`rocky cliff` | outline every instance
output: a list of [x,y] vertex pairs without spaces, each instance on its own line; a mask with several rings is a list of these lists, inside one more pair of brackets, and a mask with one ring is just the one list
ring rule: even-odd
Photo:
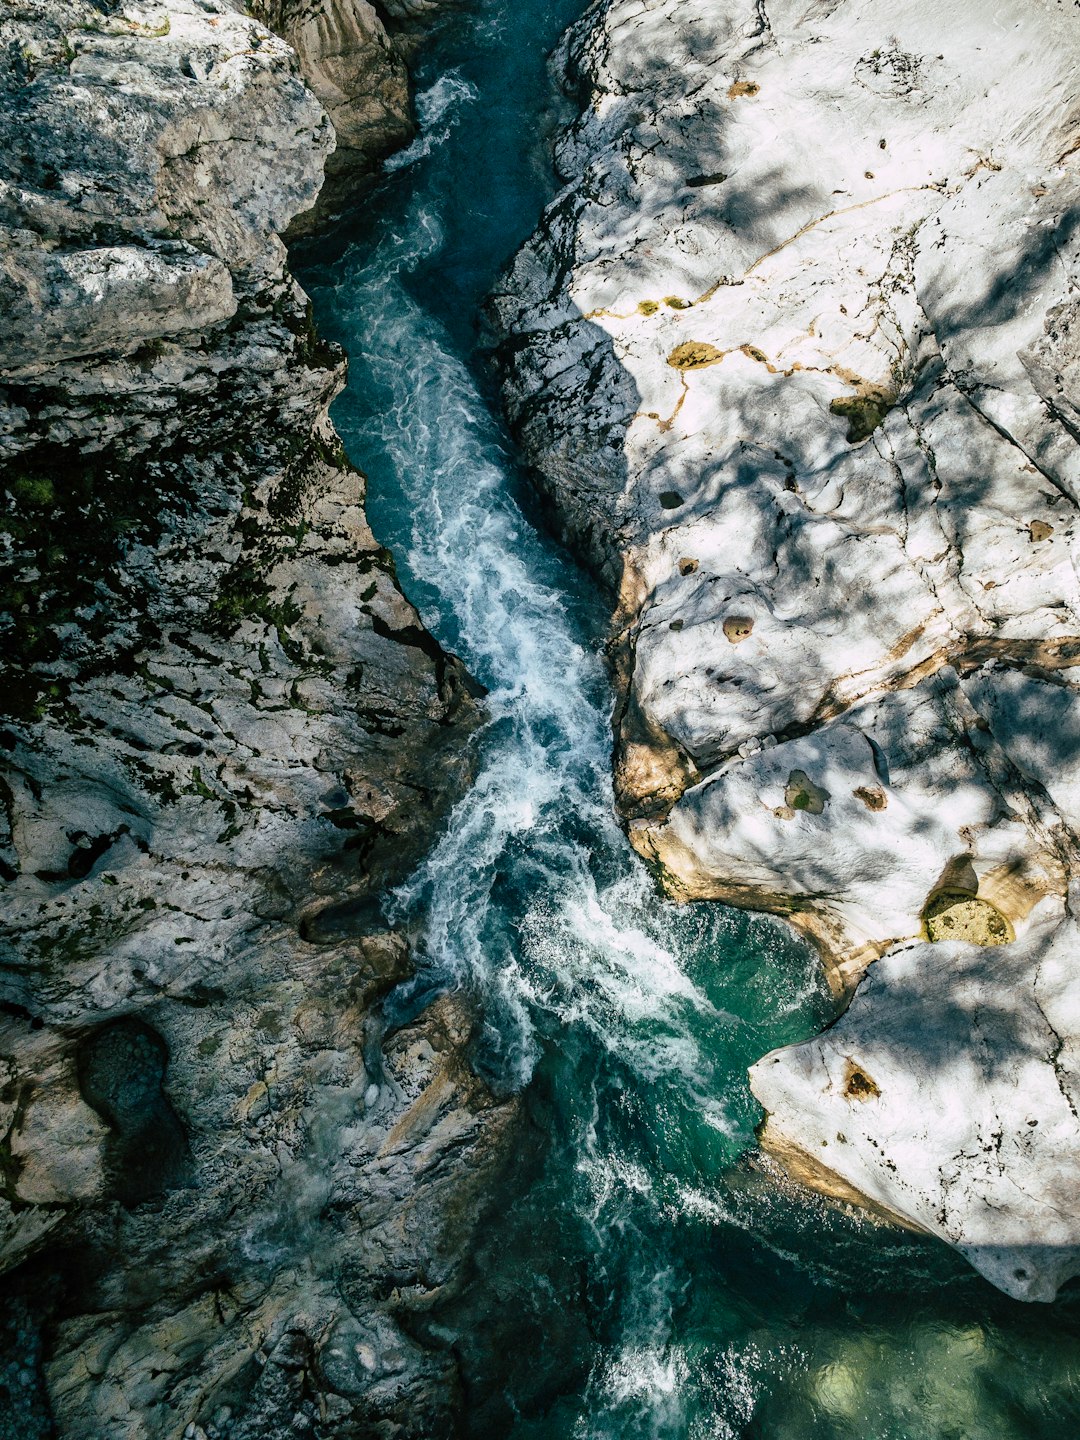
[[299,57],[303,78],[327,111],[337,142],[326,160],[324,181],[312,207],[292,218],[290,236],[307,233],[341,208],[374,173],[380,161],[415,135],[406,61],[435,18],[455,0],[382,0],[376,7],[367,0],[250,0],[247,11],[289,42]]
[[383,921],[379,896],[408,870],[468,775],[468,741],[480,715],[469,678],[424,630],[365,521],[363,478],[348,464],[325,411],[343,381],[342,355],[316,336],[278,235],[316,200],[334,132],[285,43],[225,0],[175,0],[138,6],[104,0],[15,0],[0,14],[0,292],[6,328],[0,342],[0,603],[3,651],[0,802],[0,1259],[7,1273],[0,1332],[1,1435],[78,1437],[436,1435],[444,1432],[455,1383],[452,1356],[412,1339],[453,1279],[513,1112],[468,1071],[471,1014],[451,997],[394,1029],[379,1002],[411,969],[406,939]]
[[845,1020],[819,1042],[762,1061],[752,1084],[770,1115],[765,1139],[804,1179],[875,1204],[961,1247],[994,1282],[1020,1297],[1047,1298],[1080,1264],[1077,984],[1068,965],[1080,805],[1080,612],[1077,584],[1077,313],[1080,120],[1071,83],[1080,57],[1080,19],[1052,0],[1008,0],[993,10],[896,0],[600,0],[568,38],[558,62],[582,109],[556,150],[564,187],[492,302],[503,332],[506,405],[559,526],[612,588],[617,636],[616,782],[631,838],[675,897],[720,899],[788,917],[817,943],[842,995],[878,960]]

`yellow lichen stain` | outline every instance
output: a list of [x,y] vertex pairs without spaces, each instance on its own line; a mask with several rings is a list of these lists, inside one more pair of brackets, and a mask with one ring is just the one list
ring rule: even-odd
[[752,618],[741,616],[732,616],[725,619],[722,627],[726,638],[733,645],[737,645],[749,637],[753,630],[754,622]]
[[684,310],[692,307],[692,302],[678,296],[672,295],[664,297],[664,303],[670,308],[677,310]]
[[868,438],[882,423],[896,402],[896,395],[881,387],[864,384],[858,394],[834,399],[829,406],[830,412],[848,420],[847,442],[851,444],[856,444]]
[[688,384],[684,374],[680,373],[680,380],[681,392],[678,400],[670,416],[664,419],[657,416],[658,431],[665,434],[671,430],[685,402],[688,392]]
[[876,1082],[868,1075],[864,1069],[857,1065],[849,1058],[846,1062],[845,1071],[844,1094],[849,1099],[855,1099],[864,1102],[871,1099],[880,1097],[881,1091]]
[[667,357],[667,363],[674,368],[683,371],[701,368],[718,363],[724,359],[726,353],[710,343],[701,341],[686,341],[675,348]]
[[1028,525],[1028,529],[1031,541],[1037,543],[1048,539],[1054,532],[1054,527],[1050,524],[1046,522],[1038,520],[1032,520]]
[[650,316],[656,313],[660,307],[657,301],[651,299],[647,299],[639,302],[637,306],[638,313],[645,316]]
[[731,85],[728,91],[728,99],[757,96],[761,87],[756,81],[738,80]]
[[955,940],[987,946],[1001,945],[1012,941],[1016,936],[1007,918],[990,902],[968,892],[949,888],[945,888],[932,895],[923,912],[923,926],[926,938],[932,942]]
[[696,572],[699,567],[699,560],[688,557],[681,557],[678,562],[678,568],[680,575],[687,576]]

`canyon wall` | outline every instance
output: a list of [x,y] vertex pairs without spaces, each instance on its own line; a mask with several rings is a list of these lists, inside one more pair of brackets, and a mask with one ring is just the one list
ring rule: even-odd
[[375,174],[381,160],[410,141],[416,131],[410,101],[407,61],[439,13],[455,0],[381,0],[377,6],[366,0],[252,0],[246,10],[285,40],[297,51],[304,80],[327,111],[337,142],[326,160],[324,182],[311,208],[292,217],[289,236],[307,233],[333,215]]
[[392,1027],[380,1001],[411,969],[407,940],[383,920],[379,897],[406,874],[469,776],[469,740],[480,718],[475,685],[424,629],[364,519],[364,479],[347,461],[326,413],[345,376],[342,353],[318,338],[277,236],[315,204],[334,131],[285,42],[225,0],[132,4],[85,0],[17,0],[0,16],[0,298],[0,508],[2,512],[0,730],[0,1260],[6,1272],[0,1339],[3,1436],[146,1437],[440,1435],[449,1428],[457,1374],[447,1347],[423,1342],[429,1309],[450,1289],[517,1110],[491,1094],[466,1065],[474,1017],[452,996]]
[[491,302],[503,342],[506,408],[557,526],[611,589],[616,620],[616,788],[631,840],[675,898],[722,900],[787,917],[817,944],[841,997],[877,962],[842,1022],[819,1041],[763,1059],[751,1081],[769,1116],[764,1143],[804,1180],[882,1209],[955,1244],[994,1282],[1018,1297],[1047,1299],[1080,1266],[1078,986],[1070,971],[1080,798],[1077,380],[1077,313],[1080,122],[1072,81],[1080,55],[1080,19],[1049,0],[943,7],[915,0],[600,0],[567,37],[557,63],[582,112],[556,147],[564,186]]

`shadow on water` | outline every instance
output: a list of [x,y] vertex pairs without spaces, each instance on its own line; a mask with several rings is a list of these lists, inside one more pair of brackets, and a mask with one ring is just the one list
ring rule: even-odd
[[483,1007],[486,1039],[478,1061],[496,1085],[524,1091],[532,1132],[494,1204],[463,1287],[422,1322],[429,1343],[454,1346],[463,1380],[462,1433],[529,1440],[575,1437],[759,1437],[763,1440],[1054,1440],[1080,1423],[1080,1297],[1071,1290],[1053,1307],[1024,1307],[996,1294],[947,1249],[789,1195],[754,1163],[753,1130],[760,1115],[746,1085],[745,1067],[769,1049],[813,1033],[829,1020],[830,1002],[813,956],[776,923],[712,906],[673,907],[659,900],[613,819],[608,686],[600,656],[606,606],[557,547],[538,533],[479,347],[478,312],[502,265],[533,228],[555,185],[543,155],[560,113],[543,60],[582,0],[492,0],[444,21],[419,71],[422,135],[351,218],[293,256],[321,329],[350,352],[352,380],[333,411],[348,450],[370,477],[369,512],[378,537],[394,549],[405,586],[441,642],[460,653],[490,694],[475,784],[394,906],[420,935],[421,986],[467,985]]

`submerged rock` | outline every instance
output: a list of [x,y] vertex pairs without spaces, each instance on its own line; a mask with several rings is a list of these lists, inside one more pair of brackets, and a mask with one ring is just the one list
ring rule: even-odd
[[[819,945],[840,994],[849,995],[866,965],[898,943],[956,933],[994,948],[976,952],[1004,988],[1015,981],[1004,957],[1032,936],[1032,915],[1065,925],[1080,822],[1073,669],[1080,656],[1076,539],[1080,462],[1076,441],[1074,294],[1079,272],[1076,116],[1066,99],[1080,54],[1080,26],[1051,4],[1008,3],[996,12],[992,43],[978,9],[864,0],[851,4],[606,0],[569,34],[559,61],[583,109],[556,149],[564,186],[491,302],[502,330],[507,410],[561,527],[615,595],[617,639],[616,783],[631,839],[675,897],[719,899],[787,916]],[[1047,1294],[1074,1265],[1064,1230],[1058,1266],[1039,1247],[1031,1206],[997,1194],[1013,1246],[1031,1232],[1030,1294]],[[1026,1181],[1031,1196],[1052,1183],[1042,1151]],[[1059,1143],[1080,1153],[1080,1124],[1064,1116]],[[1080,1239],[1080,1206],[1064,1202],[1064,1229]],[[918,1034],[912,1030],[908,1060],[918,1072]],[[946,1238],[962,1241],[962,1209]]]
[[[277,236],[316,199],[333,133],[286,43],[224,0],[172,0],[144,5],[28,0],[0,16],[0,289],[9,326],[0,340],[0,759],[0,1057],[0,1262],[10,1303],[48,1328],[39,1373],[59,1434],[86,1437],[383,1433],[435,1436],[448,1428],[454,1358],[404,1333],[449,1290],[515,1113],[468,1071],[473,1019],[462,1002],[445,1000],[388,1038],[378,1002],[411,968],[406,942],[381,918],[380,894],[407,873],[468,776],[466,744],[479,719],[472,681],[423,629],[364,518],[364,479],[347,461],[325,411],[344,380],[342,353],[318,338]],[[340,1348],[355,1329],[373,1337],[371,1369]],[[19,1411],[26,1435],[45,1423],[42,1394]]]

